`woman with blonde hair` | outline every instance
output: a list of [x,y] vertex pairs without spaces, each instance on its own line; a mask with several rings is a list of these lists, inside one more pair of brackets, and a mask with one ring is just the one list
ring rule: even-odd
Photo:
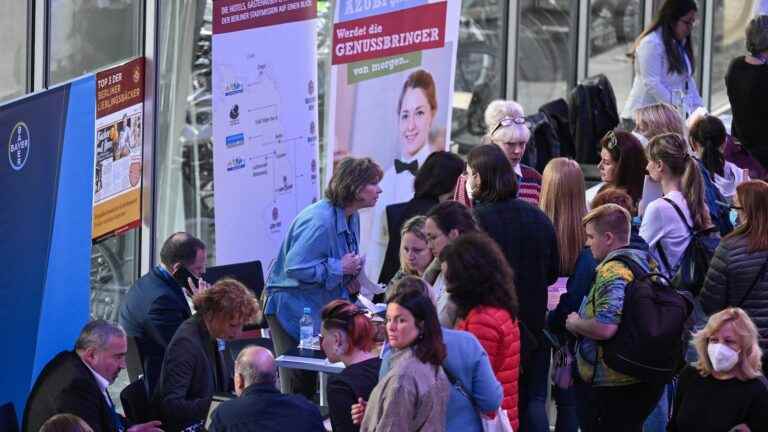
[[648,203],[640,228],[640,235],[648,244],[654,260],[661,265],[661,269],[664,274],[670,276],[675,273],[692,236],[690,231],[699,232],[714,227],[705,200],[704,182],[697,162],[687,153],[687,143],[682,136],[675,134],[664,134],[654,137],[648,144],[648,160],[647,171],[653,180],[660,183],[664,196]]
[[742,307],[756,322],[760,335],[760,344],[764,351],[768,351],[768,278],[766,270],[768,266],[768,183],[757,180],[743,182],[737,187],[733,207],[737,210],[741,224],[720,242],[711,261],[700,299],[704,312],[710,314],[730,306]]
[[739,308],[729,308],[712,315],[704,328],[695,334],[692,342],[698,354],[698,361],[682,370],[668,431],[684,431],[711,432],[720,431],[768,431],[768,382],[762,374],[761,350],[758,344],[756,326],[744,310]]
[[[639,109],[637,116],[637,127],[633,133],[635,136],[642,135],[646,140],[650,140],[657,136],[664,134],[675,134],[685,138],[689,135],[679,114],[673,106],[661,103]],[[727,208],[722,207],[717,203],[726,201],[715,182],[716,180],[703,161],[694,158],[703,179],[706,203],[713,223],[717,226],[721,234],[724,235],[731,231],[733,227],[729,221]],[[700,122],[701,116],[695,116],[688,120],[690,126]],[[684,148],[686,152],[694,156],[692,148],[686,144]],[[643,144],[647,148],[647,142]]]
[[[397,283],[401,279],[407,276],[415,276],[422,277],[432,261],[434,257],[429,246],[425,228],[426,216],[415,216],[405,222],[401,230],[401,236],[402,240],[400,250],[400,269],[393,277],[388,285],[387,292],[387,297],[391,296],[391,290]],[[436,298],[435,293],[430,292],[430,297],[434,302]]]
[[675,133],[685,137],[685,126],[683,119],[675,108],[671,105],[666,103],[661,102],[645,106],[637,109],[635,113],[635,127],[632,134],[639,138],[641,142],[645,147],[650,139],[665,133]]
[[[566,292],[561,295],[557,307],[547,316],[547,327],[558,339],[562,344],[569,344],[566,348],[572,351],[574,340],[565,329],[565,319],[572,312],[576,312],[584,297],[590,288],[597,263],[594,259],[589,248],[585,246],[586,234],[581,221],[587,212],[584,197],[584,176],[578,163],[569,158],[554,158],[546,166],[543,173],[540,207],[553,223],[557,239],[560,263],[560,278],[566,280]],[[576,431],[579,423],[576,411],[577,400],[574,388],[562,388],[556,385],[553,389],[554,398],[557,405],[557,414],[555,432]]]
[[[538,205],[541,187],[541,175],[533,168],[521,163],[531,133],[527,126],[522,107],[516,102],[508,100],[495,100],[488,105],[485,112],[485,121],[487,129],[487,133],[483,139],[485,144],[493,144],[499,147],[509,161],[515,174],[518,185],[517,197],[534,205]],[[471,193],[467,188],[467,175],[459,177],[454,193],[454,200],[460,201],[469,207],[473,206]]]

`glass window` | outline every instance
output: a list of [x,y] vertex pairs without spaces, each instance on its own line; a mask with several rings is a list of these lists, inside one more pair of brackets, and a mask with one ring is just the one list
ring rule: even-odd
[[611,83],[616,97],[618,110],[621,111],[628,96],[632,85],[633,75],[633,64],[626,54],[632,50],[636,37],[642,32],[643,4],[642,0],[592,0],[590,6],[588,75],[604,74]]
[[570,78],[573,74],[575,62],[575,52],[576,24],[574,19],[577,15],[578,2],[570,0],[520,0],[517,63],[517,99],[523,106],[526,113],[535,113],[541,105],[553,100],[566,97]]
[[0,16],[0,26],[3,30],[3,36],[0,40],[0,51],[6,54],[5,61],[0,62],[0,102],[20,96],[26,92],[28,64],[27,44],[29,35],[28,26],[28,6],[26,1],[12,1],[3,4],[3,12]]
[[48,85],[57,84],[143,53],[143,0],[50,0],[49,58]]
[[725,84],[725,77],[729,64],[733,58],[746,54],[745,35],[745,30],[752,17],[752,11],[754,4],[754,0],[718,0],[714,4],[714,22],[712,46],[712,69],[710,86],[711,92],[711,109],[714,110],[728,104],[728,99]]
[[459,152],[467,151],[469,146],[478,144],[485,131],[484,110],[492,100],[504,97],[504,70],[506,63],[506,17],[508,17],[508,1],[496,0],[472,0],[463,2],[460,23],[452,118],[452,140],[459,145]]

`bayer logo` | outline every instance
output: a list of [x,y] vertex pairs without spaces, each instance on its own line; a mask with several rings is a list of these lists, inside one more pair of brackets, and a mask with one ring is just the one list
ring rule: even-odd
[[8,142],[8,155],[10,164],[13,169],[17,171],[21,170],[27,162],[30,152],[30,135],[27,125],[23,122],[19,122],[14,127],[10,135]]

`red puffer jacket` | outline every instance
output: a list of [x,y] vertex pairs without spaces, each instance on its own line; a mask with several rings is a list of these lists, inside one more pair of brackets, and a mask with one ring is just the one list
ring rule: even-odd
[[519,425],[518,406],[518,394],[520,359],[520,335],[518,321],[511,318],[509,312],[501,308],[490,306],[480,306],[471,310],[465,319],[457,324],[456,329],[468,331],[476,336],[488,354],[492,368],[503,389],[502,408],[506,410],[513,427],[516,431]]

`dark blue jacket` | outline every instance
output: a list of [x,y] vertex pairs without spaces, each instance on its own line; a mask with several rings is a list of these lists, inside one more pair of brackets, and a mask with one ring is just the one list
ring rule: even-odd
[[224,402],[214,411],[209,432],[325,432],[320,413],[317,407],[301,396],[281,394],[272,384],[253,384],[244,390],[239,398]]
[[[555,282],[559,274],[559,255],[556,235],[550,219],[537,207],[520,199],[509,199],[504,201],[489,203],[477,203],[474,210],[481,228],[496,241],[513,270],[519,305],[519,317],[539,342],[543,342],[541,331],[544,327],[547,302],[547,287]],[[528,351],[524,345],[523,350]]]
[[[573,274],[569,276],[566,288],[566,292],[561,295],[558,305],[555,310],[551,311],[547,317],[547,328],[559,335],[564,335],[570,337],[565,327],[565,320],[570,313],[578,311],[584,298],[589,292],[593,283],[595,274],[595,269],[599,263],[595,260],[589,247],[585,247],[577,258]],[[629,248],[636,249],[648,252],[649,248],[647,243],[639,234],[639,225],[633,222],[631,232]]]
[[119,323],[129,337],[135,338],[150,396],[152,394],[160,375],[163,360],[166,349],[176,331],[185,320],[191,317],[189,306],[179,285],[167,274],[155,267],[148,273],[137,280],[128,292],[122,304],[119,316]]

